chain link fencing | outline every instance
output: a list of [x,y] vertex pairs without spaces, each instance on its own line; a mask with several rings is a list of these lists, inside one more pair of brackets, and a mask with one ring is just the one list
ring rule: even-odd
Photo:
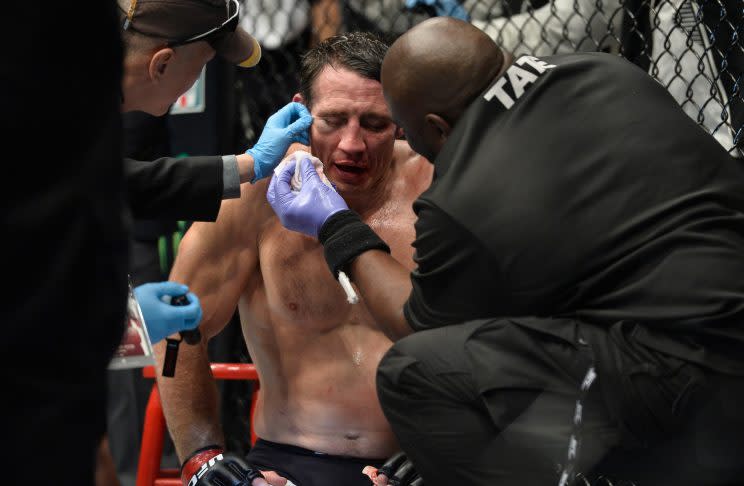
[[240,71],[237,75],[238,103],[242,129],[240,142],[249,144],[255,140],[268,116],[286,103],[297,90],[300,57],[305,50],[319,40],[340,32],[355,30],[374,31],[391,41],[416,24],[449,8],[478,26],[504,48],[514,53],[542,56],[580,51],[605,51],[625,57],[638,65],[669,90],[687,114],[711,134],[735,157],[744,157],[744,94],[742,90],[744,66],[744,3],[739,0],[461,0],[437,0],[432,7],[422,0],[412,8],[407,8],[405,0],[243,0],[241,24],[262,43],[264,58],[256,69]]

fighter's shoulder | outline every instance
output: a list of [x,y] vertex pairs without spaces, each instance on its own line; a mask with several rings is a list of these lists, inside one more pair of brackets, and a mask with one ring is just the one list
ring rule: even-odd
[[433,174],[433,164],[412,149],[406,140],[396,140],[395,143],[393,156],[396,168],[399,172],[400,176],[406,179],[407,182],[422,191],[430,185]]
[[266,199],[266,193],[270,177],[252,184],[248,183],[241,184],[241,198],[223,200],[216,224],[226,229],[231,229],[235,232],[245,233],[257,230],[274,215]]

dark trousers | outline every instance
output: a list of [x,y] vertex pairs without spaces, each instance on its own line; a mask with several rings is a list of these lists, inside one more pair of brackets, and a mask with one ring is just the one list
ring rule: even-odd
[[[479,321],[417,333],[396,343],[380,362],[377,378],[378,395],[384,411],[402,447],[429,486],[452,484],[484,485],[556,485],[565,466],[591,477],[603,476],[633,481],[639,486],[729,484],[742,477],[739,462],[735,459],[744,449],[734,429],[742,430],[741,412],[721,413],[721,396],[708,400],[713,394],[744,390],[741,379],[731,378],[724,387],[712,386],[713,379],[697,367],[620,338],[629,334],[622,326],[602,336],[571,320],[545,320],[545,329],[560,329],[560,332],[541,332],[539,319]],[[574,419],[580,387],[590,367],[596,368],[597,378],[582,398],[582,419],[577,427]],[[571,434],[579,440],[578,455],[572,462],[567,459]],[[726,423],[732,428],[723,434],[719,425]],[[708,438],[697,433],[707,429]],[[598,334],[604,342],[595,341]]]

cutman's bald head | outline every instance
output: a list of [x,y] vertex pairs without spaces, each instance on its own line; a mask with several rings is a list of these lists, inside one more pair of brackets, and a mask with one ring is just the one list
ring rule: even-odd
[[447,17],[437,17],[421,23],[402,35],[389,49],[382,66],[382,81],[385,97],[395,118],[402,126],[413,149],[433,161],[455,123],[467,106],[506,68],[507,60],[499,47],[482,31],[466,22]]

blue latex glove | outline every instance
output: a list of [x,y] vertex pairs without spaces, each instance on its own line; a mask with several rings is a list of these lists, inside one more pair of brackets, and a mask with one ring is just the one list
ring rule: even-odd
[[308,131],[313,119],[306,107],[302,103],[291,102],[272,115],[267,121],[257,143],[250,149],[245,152],[254,158],[254,182],[271,175],[272,170],[281,162],[291,144],[296,142],[306,145],[310,144]]
[[295,164],[288,164],[272,179],[267,192],[267,198],[283,226],[291,230],[303,233],[309,236],[317,237],[319,230],[329,217],[339,211],[348,209],[347,204],[334,188],[328,186],[322,182],[310,160],[304,157],[299,165],[302,172],[302,186],[299,192],[292,191],[290,182],[295,170]]
[[407,8],[411,9],[420,5],[424,5],[432,7],[438,16],[448,16],[469,22],[469,14],[461,4],[459,0],[406,0],[405,4]]
[[[179,283],[167,282],[147,283],[134,288],[134,293],[142,312],[150,339],[153,345],[168,336],[184,330],[190,330],[196,328],[202,317],[202,311],[198,297],[194,294],[188,291],[188,287]],[[174,297],[184,294],[188,296],[189,304],[185,306],[174,306],[169,303],[170,299],[163,300],[164,296]]]

